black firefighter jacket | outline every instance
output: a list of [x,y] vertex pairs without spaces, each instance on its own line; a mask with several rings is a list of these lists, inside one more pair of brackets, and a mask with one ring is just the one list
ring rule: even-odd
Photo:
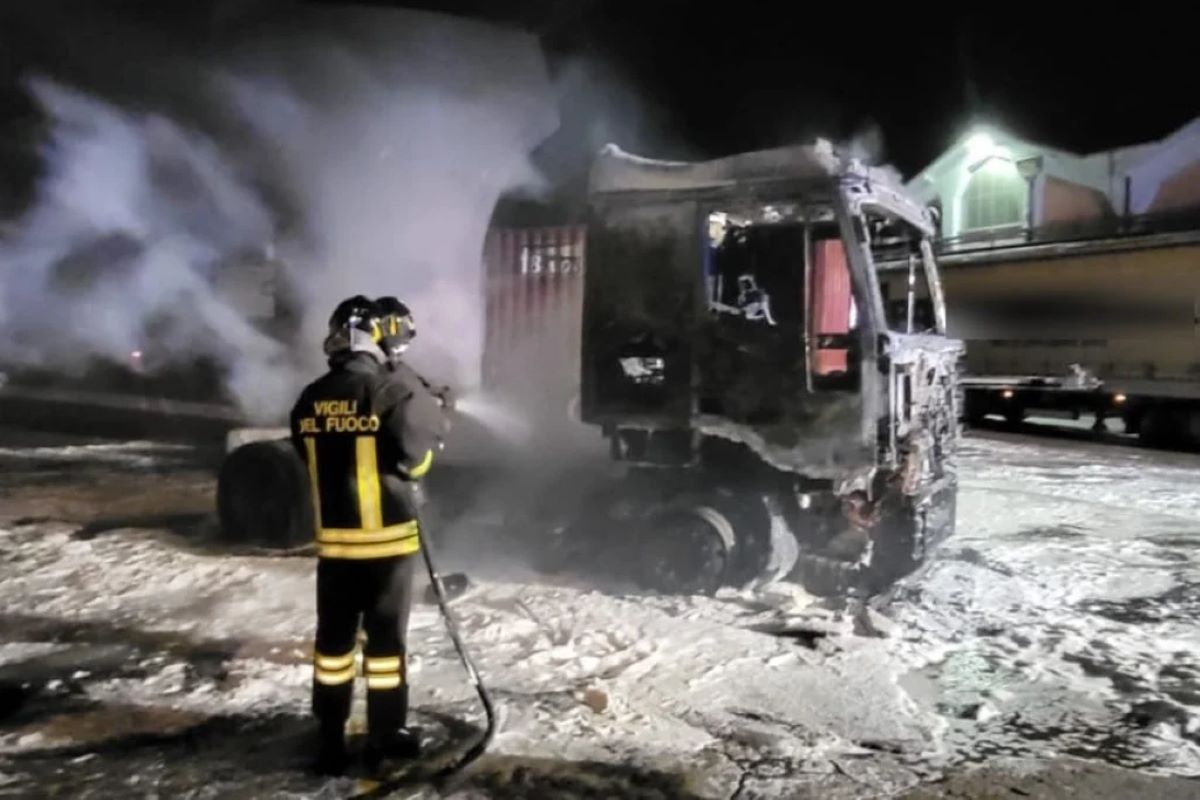
[[406,484],[422,477],[430,468],[444,419],[434,397],[408,374],[394,374],[365,353],[332,358],[330,371],[305,388],[291,413],[292,442],[307,465],[312,490],[319,557],[341,559],[385,558],[413,553],[419,549],[419,535],[412,495]]

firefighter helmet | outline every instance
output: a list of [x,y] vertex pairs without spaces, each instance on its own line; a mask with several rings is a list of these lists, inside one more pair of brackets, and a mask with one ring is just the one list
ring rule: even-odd
[[384,354],[381,345],[383,333],[379,308],[371,299],[363,295],[357,295],[343,301],[335,308],[329,320],[329,331],[324,344],[324,351],[329,355],[344,351],[363,351],[378,355]]
[[375,304],[379,311],[383,336],[381,344],[383,351],[391,358],[397,358],[406,350],[410,342],[416,335],[415,323],[410,309],[395,296],[385,296],[376,299]]

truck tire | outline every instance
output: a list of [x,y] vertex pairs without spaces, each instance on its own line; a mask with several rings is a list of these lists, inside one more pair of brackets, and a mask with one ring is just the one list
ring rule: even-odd
[[713,509],[672,507],[661,510],[644,521],[641,556],[633,565],[632,575],[643,588],[670,594],[713,595],[726,582],[725,577],[733,547],[733,530],[722,530],[729,522]]
[[979,427],[985,418],[988,410],[987,396],[980,392],[969,390],[965,392],[963,404],[963,421],[970,427]]
[[1181,431],[1179,416],[1171,406],[1163,404],[1158,404],[1148,407],[1143,413],[1138,430],[1139,441],[1146,445],[1154,447],[1168,447],[1178,443]]
[[1140,435],[1144,415],[1144,411],[1139,407],[1131,407],[1126,409],[1122,415],[1122,420],[1124,428],[1124,432],[1129,435]]
[[1004,417],[1007,425],[1012,428],[1019,427],[1026,417],[1026,410],[1018,400],[1014,399],[1009,401],[1004,410]]
[[229,543],[253,545],[273,549],[291,549],[311,542],[314,537],[314,522],[308,477],[303,464],[287,440],[257,441],[240,447],[226,457],[220,468],[217,490],[217,507],[222,538]]

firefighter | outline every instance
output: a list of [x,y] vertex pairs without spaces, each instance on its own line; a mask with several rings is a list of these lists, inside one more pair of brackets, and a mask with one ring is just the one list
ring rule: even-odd
[[[416,334],[415,322],[409,307],[394,296],[385,296],[375,299],[381,315],[381,322],[384,333],[383,345],[388,358],[389,367],[399,381],[415,392],[422,388],[433,397],[442,409],[453,411],[454,399],[451,389],[446,386],[435,386],[421,376],[403,361],[403,356]],[[442,422],[444,430],[448,430],[449,420],[443,415]]]
[[412,593],[413,570],[421,539],[411,487],[431,468],[438,432],[415,422],[411,399],[386,369],[381,316],[375,303],[362,295],[343,301],[332,314],[325,346],[330,371],[305,388],[291,413],[292,440],[308,467],[316,519],[317,567],[317,620],[312,705],[320,726],[320,747],[316,767],[321,774],[342,775],[348,766],[345,732],[357,669],[356,646],[361,630],[366,640],[361,662],[367,685],[367,741],[363,759],[372,771],[386,758],[411,758],[419,755],[419,739],[407,726],[406,633]]

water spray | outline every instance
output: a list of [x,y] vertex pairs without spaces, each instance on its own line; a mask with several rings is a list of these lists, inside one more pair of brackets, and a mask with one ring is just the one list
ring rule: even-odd
[[501,400],[481,392],[477,392],[456,400],[455,408],[457,412],[476,421],[497,437],[511,444],[519,444],[530,441],[533,431],[532,426],[525,416]]

